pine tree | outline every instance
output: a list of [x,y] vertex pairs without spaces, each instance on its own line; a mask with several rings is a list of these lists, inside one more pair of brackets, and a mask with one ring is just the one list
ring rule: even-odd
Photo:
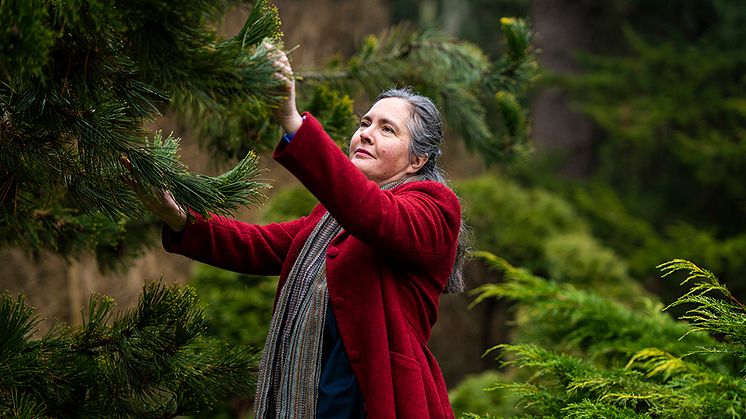
[[[141,218],[143,209],[120,177],[127,174],[118,160],[124,155],[133,162],[133,177],[147,190],[170,189],[181,204],[200,213],[230,214],[240,206],[259,202],[263,185],[254,179],[258,173],[253,150],[266,149],[276,141],[280,131],[270,118],[278,82],[260,41],[268,36],[277,43],[279,23],[276,9],[264,0],[256,2],[241,32],[229,39],[221,39],[209,24],[238,1],[187,1],[175,6],[163,0],[150,0],[113,6],[105,2],[59,1],[4,2],[0,11],[2,57],[0,62],[2,121],[0,128],[0,198],[2,246],[18,245],[31,250],[49,249],[67,256],[91,249],[115,251],[126,240],[129,227],[124,220]],[[531,43],[532,34],[524,21],[506,18],[501,21],[507,51],[498,61],[490,62],[477,46],[430,32],[398,26],[377,37],[370,35],[353,57],[300,75],[302,107],[318,114],[334,138],[344,144],[356,123],[350,98],[363,91],[371,96],[392,85],[410,85],[438,100],[451,129],[490,164],[525,153],[528,148],[527,112],[521,102],[537,68]],[[178,137],[147,132],[142,126],[168,109],[190,125],[217,159],[240,158],[239,165],[220,177],[211,178],[189,173],[178,158]]]
[[31,250],[48,249],[64,254],[95,248],[99,244],[114,246],[123,238],[126,219],[142,217],[143,208],[121,177],[128,174],[119,160],[126,156],[132,163],[132,176],[145,190],[155,193],[165,186],[181,204],[200,213],[230,214],[241,206],[259,202],[263,185],[255,179],[258,172],[255,155],[248,152],[232,170],[215,178],[189,173],[178,157],[178,137],[147,132],[144,126],[168,108],[182,114],[202,112],[205,108],[217,113],[235,103],[247,103],[267,116],[279,98],[272,67],[260,42],[265,38],[277,39],[279,23],[276,9],[265,1],[257,1],[241,32],[229,39],[221,39],[209,25],[236,1],[187,1],[175,3],[162,0],[127,2],[34,0],[3,2],[0,11],[0,57],[0,229],[3,246],[18,245]]

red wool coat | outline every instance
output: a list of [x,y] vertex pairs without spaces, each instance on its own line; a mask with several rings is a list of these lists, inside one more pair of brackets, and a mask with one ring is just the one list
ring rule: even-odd
[[362,392],[368,418],[452,418],[453,414],[440,368],[427,346],[432,327],[437,319],[439,299],[453,266],[461,217],[459,201],[452,191],[440,183],[429,181],[411,182],[389,190],[382,190],[359,171],[330,139],[316,119],[306,113],[306,119],[289,144],[282,140],[272,156],[300,180],[321,203],[307,216],[293,221],[259,226],[218,217],[189,223],[181,235],[164,230],[163,240],[166,250],[236,272],[280,276],[278,290],[283,286],[290,270],[308,236],[326,210],[343,226],[343,232],[333,239],[328,249],[326,264],[329,297],[343,343]]

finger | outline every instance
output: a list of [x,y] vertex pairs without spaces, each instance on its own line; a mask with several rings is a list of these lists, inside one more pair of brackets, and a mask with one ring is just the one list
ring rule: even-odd
[[285,61],[281,61],[275,62],[275,66],[283,71],[290,73],[292,72],[292,68],[288,61],[284,60]]

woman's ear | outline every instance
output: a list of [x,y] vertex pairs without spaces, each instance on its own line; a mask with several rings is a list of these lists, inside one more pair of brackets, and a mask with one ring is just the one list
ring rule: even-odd
[[407,174],[413,174],[417,172],[425,165],[428,160],[428,156],[413,156],[410,160],[410,166],[407,171]]

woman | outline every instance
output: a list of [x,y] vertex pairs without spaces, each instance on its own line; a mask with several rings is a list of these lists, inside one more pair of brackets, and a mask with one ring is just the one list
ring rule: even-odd
[[295,103],[295,88],[287,58],[279,51],[275,64],[286,83],[288,99],[275,115],[286,132],[272,156],[295,175],[321,203],[308,216],[288,222],[259,226],[218,217],[207,220],[182,210],[167,193],[161,202],[145,202],[152,211],[164,220],[163,242],[165,249],[212,265],[244,273],[280,275],[273,316],[261,363],[256,398],[256,417],[318,418],[453,418],[441,370],[426,344],[436,320],[440,293],[462,291],[461,263],[463,258],[461,211],[458,198],[446,185],[437,163],[443,128],[433,102],[408,90],[389,90],[382,93],[362,119],[350,142],[349,156],[345,156],[310,113],[299,115]]

